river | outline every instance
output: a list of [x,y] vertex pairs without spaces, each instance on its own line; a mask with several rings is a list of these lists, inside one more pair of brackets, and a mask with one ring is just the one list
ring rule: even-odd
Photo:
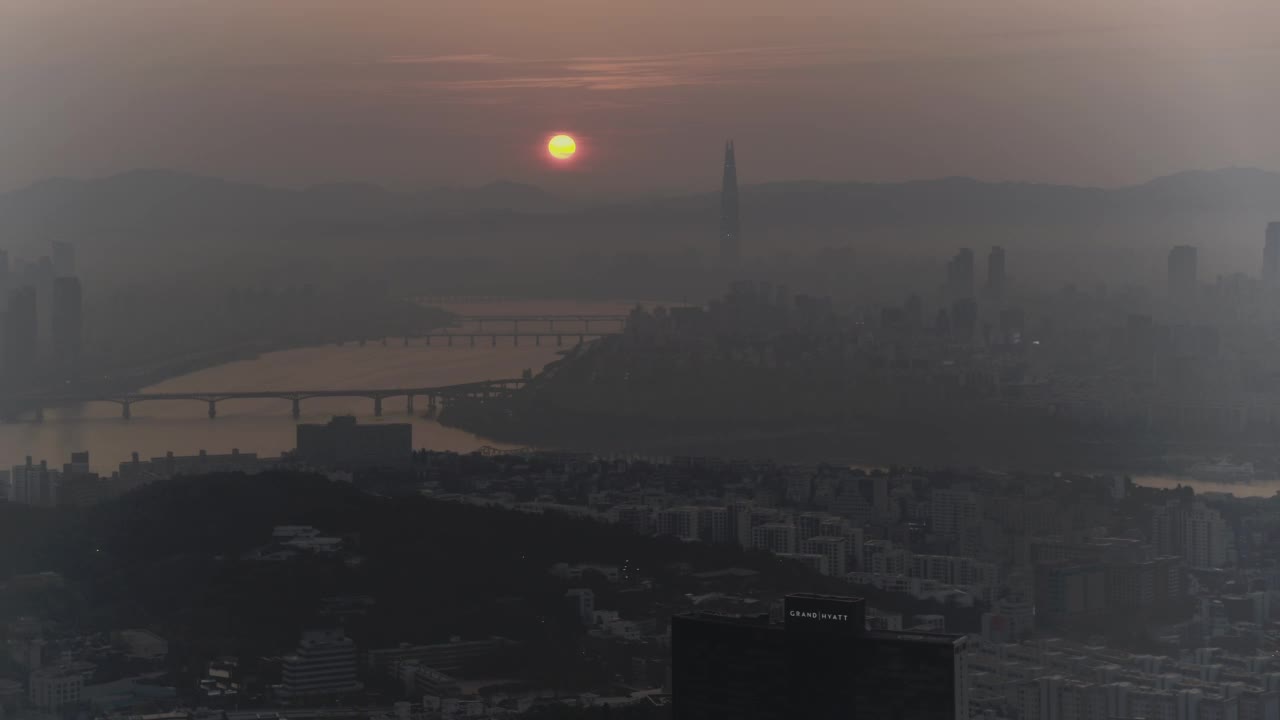
[[[151,401],[135,404],[130,421],[122,419],[118,405],[106,403],[47,410],[44,422],[27,421],[0,425],[0,469],[23,462],[27,455],[59,467],[73,452],[89,450],[92,468],[107,474],[136,451],[143,459],[166,454],[227,453],[234,449],[272,457],[295,447],[295,426],[289,401],[270,398],[220,401],[217,418],[208,419],[205,404],[194,401]],[[537,347],[528,338],[516,347],[510,338],[501,338],[496,348],[486,339],[473,348],[461,341],[453,347],[418,340],[405,347],[400,339],[383,344],[312,347],[275,352],[190,373],[144,388],[151,392],[255,391],[301,389],[424,387],[515,377],[528,368],[535,373],[557,357],[558,348],[550,340]],[[418,398],[416,415],[407,413],[403,398],[386,400],[382,418],[374,417],[372,400],[356,398],[322,398],[303,401],[300,422],[325,422],[338,413],[356,415],[362,423],[412,423],[414,447],[465,452],[485,447],[512,447],[459,429],[445,427],[425,415],[425,399]],[[634,302],[500,301],[446,306],[460,315],[513,315],[624,314]],[[1192,486],[1197,492],[1226,492],[1241,496],[1270,497],[1280,490],[1280,479],[1261,480],[1249,485],[1204,483],[1174,474],[1130,473],[1137,484],[1154,487]],[[576,332],[576,325],[560,325],[566,332]]]
[[[166,454],[193,455],[203,449],[214,455],[239,450],[272,457],[295,447],[295,425],[288,400],[247,399],[219,401],[217,418],[207,418],[207,405],[194,401],[146,401],[132,406],[132,419],[124,420],[117,404],[94,403],[76,407],[46,410],[44,422],[25,421],[0,425],[0,469],[19,464],[27,455],[59,467],[70,459],[71,452],[89,451],[92,469],[107,474],[136,451],[143,459]],[[536,372],[558,356],[555,342],[544,340],[540,347],[527,338],[515,347],[510,338],[500,338],[496,348],[486,339],[473,348],[460,342],[454,347],[416,341],[406,348],[398,338],[383,344],[312,347],[287,350],[204,369],[152,385],[144,391],[175,393],[198,392],[428,387],[520,376],[525,368]],[[374,417],[372,400],[355,398],[322,398],[303,401],[300,422],[324,422],[338,414],[355,414],[361,423],[412,423],[414,447],[467,452],[485,446],[510,447],[464,431],[445,427],[425,415],[425,398],[417,399],[417,414],[408,414],[402,397],[385,400],[382,418]],[[450,310],[463,315],[623,314],[634,304],[618,302],[524,301],[449,305]]]

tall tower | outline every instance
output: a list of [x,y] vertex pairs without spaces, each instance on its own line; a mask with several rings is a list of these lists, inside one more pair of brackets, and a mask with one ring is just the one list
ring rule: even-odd
[[730,139],[725,146],[720,221],[720,254],[722,264],[729,267],[736,266],[740,259],[740,234],[738,193],[734,146]]

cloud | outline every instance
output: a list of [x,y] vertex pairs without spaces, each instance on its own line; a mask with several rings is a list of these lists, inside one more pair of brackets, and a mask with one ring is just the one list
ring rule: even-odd
[[511,59],[489,54],[453,54],[451,55],[419,56],[420,55],[392,56],[381,61],[388,64],[493,64],[510,63]]
[[[764,47],[720,51],[624,56],[588,56],[553,59],[517,59],[485,55],[398,56],[385,59],[386,64],[434,66],[429,76],[413,82],[416,87],[436,90],[461,92],[538,90],[557,89],[611,92],[692,86],[750,81],[750,73],[783,68],[808,66],[827,63],[835,50],[830,48]],[[440,73],[440,66],[451,66],[448,72]]]

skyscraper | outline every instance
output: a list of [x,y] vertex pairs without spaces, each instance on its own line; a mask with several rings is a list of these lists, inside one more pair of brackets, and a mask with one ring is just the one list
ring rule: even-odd
[[986,288],[988,296],[993,299],[1002,299],[1004,294],[1006,282],[1005,269],[1005,252],[1002,246],[995,246],[990,249],[987,261],[987,271]]
[[36,357],[43,361],[50,357],[53,351],[52,328],[53,284],[56,276],[52,260],[49,256],[42,256],[35,263],[28,266],[22,282],[34,289],[37,309]]
[[52,262],[55,277],[65,277],[75,275],[75,255],[74,246],[68,243],[55,240],[52,244]]
[[1274,291],[1280,287],[1280,222],[1272,222],[1267,225],[1261,277],[1263,288]]
[[852,718],[946,720],[967,717],[963,651],[965,637],[957,635],[866,630],[865,604],[863,599],[793,594],[785,599],[784,624],[770,624],[767,616],[744,618],[704,614],[677,616],[672,621],[673,720],[736,718],[767,720],[775,718]]
[[36,365],[38,333],[37,304],[37,297],[35,289],[31,287],[21,287],[9,293],[7,309],[3,315],[2,336],[3,358],[0,358],[0,374],[7,383],[13,384],[29,380],[34,372]]
[[1194,300],[1197,289],[1197,250],[1194,246],[1180,245],[1173,248],[1170,252],[1168,258],[1168,288],[1170,300],[1178,304],[1188,304]]
[[53,365],[57,368],[62,379],[69,379],[75,376],[79,363],[81,348],[83,318],[81,285],[78,277],[60,277],[54,280],[51,315],[52,321]]
[[948,264],[947,269],[947,286],[949,298],[953,300],[973,298],[975,285],[974,254],[970,248],[961,248]]
[[739,206],[734,144],[729,140],[725,146],[720,219],[720,254],[722,264],[729,267],[735,266],[739,262],[741,250],[740,241]]

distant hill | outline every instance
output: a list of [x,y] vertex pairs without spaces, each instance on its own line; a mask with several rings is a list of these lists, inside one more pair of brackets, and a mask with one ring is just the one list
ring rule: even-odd
[[238,227],[312,221],[387,221],[426,214],[494,210],[534,212],[554,210],[558,201],[537,187],[501,181],[476,188],[446,188],[405,194],[367,183],[326,183],[296,191],[162,170],[137,170],[103,178],[79,180],[61,178],[44,181],[0,196],[0,226],[54,232],[78,227],[103,229],[160,227],[210,223]]
[[[479,187],[400,192],[365,183],[328,183],[296,191],[161,170],[139,170],[104,178],[85,180],[54,179],[0,195],[0,246],[31,249],[51,239],[70,239],[104,268],[167,268],[169,264],[229,256],[247,264],[250,255],[306,256],[313,261],[345,254],[355,248],[383,257],[508,257],[525,253],[547,260],[587,253],[659,253],[689,250],[713,255],[718,210],[715,192],[586,207],[533,186],[502,181]],[[1085,254],[1091,262],[1126,272],[1153,272],[1166,248],[1185,241],[1203,246],[1202,263],[1207,273],[1257,267],[1265,221],[1280,217],[1280,174],[1252,168],[1177,173],[1135,186],[1110,189],[950,178],[900,183],[785,182],[744,186],[742,193],[744,241],[748,253],[809,252],[821,247],[848,246],[873,254],[893,253],[938,259],[960,246],[1007,245],[1013,270],[1032,277],[1037,266],[1064,273]],[[1142,258],[1109,256],[1140,251]]]

